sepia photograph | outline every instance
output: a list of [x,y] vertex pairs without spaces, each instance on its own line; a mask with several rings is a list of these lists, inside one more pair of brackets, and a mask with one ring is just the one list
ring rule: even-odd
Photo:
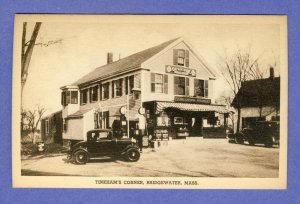
[[287,174],[288,107],[287,16],[235,15],[60,15],[16,14],[14,23],[12,144],[13,148],[13,187],[110,188],[124,188],[229,189],[285,189]]

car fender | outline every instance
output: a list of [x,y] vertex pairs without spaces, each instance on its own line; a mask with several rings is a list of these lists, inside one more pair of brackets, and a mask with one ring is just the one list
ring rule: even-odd
[[86,148],[82,147],[79,147],[73,150],[73,154],[78,151],[81,150],[85,151],[88,155],[89,153]]
[[122,150],[121,155],[127,154],[125,153],[130,149],[135,149],[139,150],[139,147],[138,147],[134,145],[130,145],[128,146],[124,149]]

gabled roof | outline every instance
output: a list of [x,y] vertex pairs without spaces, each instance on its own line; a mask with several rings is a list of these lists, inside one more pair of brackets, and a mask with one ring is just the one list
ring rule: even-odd
[[278,106],[279,108],[280,102],[280,77],[275,77],[274,79],[270,78],[254,80],[246,81],[243,83],[240,89],[234,99],[231,105],[234,107],[238,107],[238,100],[240,97],[241,107],[250,107],[271,106]]
[[109,75],[127,71],[130,71],[140,67],[142,63],[149,59],[180,38],[176,38],[169,41],[163,43],[154,47],[150,48],[134,54],[119,60],[102,66],[97,68],[93,71],[84,76],[72,84],[73,85],[79,85],[87,83],[104,77]]

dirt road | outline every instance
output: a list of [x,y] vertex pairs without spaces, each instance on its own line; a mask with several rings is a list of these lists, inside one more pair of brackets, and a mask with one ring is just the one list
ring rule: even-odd
[[254,146],[231,144],[224,139],[213,139],[189,138],[186,140],[177,140],[169,141],[168,145],[163,145],[154,151],[148,149],[143,152],[139,161],[134,163],[131,163],[119,160],[113,160],[109,158],[94,159],[85,165],[77,165],[67,162],[66,155],[54,156],[50,157],[38,156],[22,160],[22,175],[43,175],[64,176],[68,175],[73,176],[97,176],[101,177],[122,176],[149,177],[243,177],[278,177],[279,159],[279,148],[267,148],[260,146]]

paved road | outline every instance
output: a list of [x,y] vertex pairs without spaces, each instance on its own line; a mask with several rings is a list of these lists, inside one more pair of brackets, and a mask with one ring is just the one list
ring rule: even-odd
[[76,165],[67,162],[65,155],[55,156],[50,157],[38,156],[31,158],[22,160],[22,175],[43,175],[64,176],[68,175],[72,176],[76,175],[85,176],[124,176],[147,177],[240,177],[278,177],[279,159],[279,148],[267,148],[260,146],[254,146],[231,144],[224,139],[213,139],[189,138],[186,140],[174,140],[158,148],[156,151],[146,150],[142,153],[141,158],[138,162],[133,163],[117,160],[111,160],[110,158],[94,159],[85,165]]

